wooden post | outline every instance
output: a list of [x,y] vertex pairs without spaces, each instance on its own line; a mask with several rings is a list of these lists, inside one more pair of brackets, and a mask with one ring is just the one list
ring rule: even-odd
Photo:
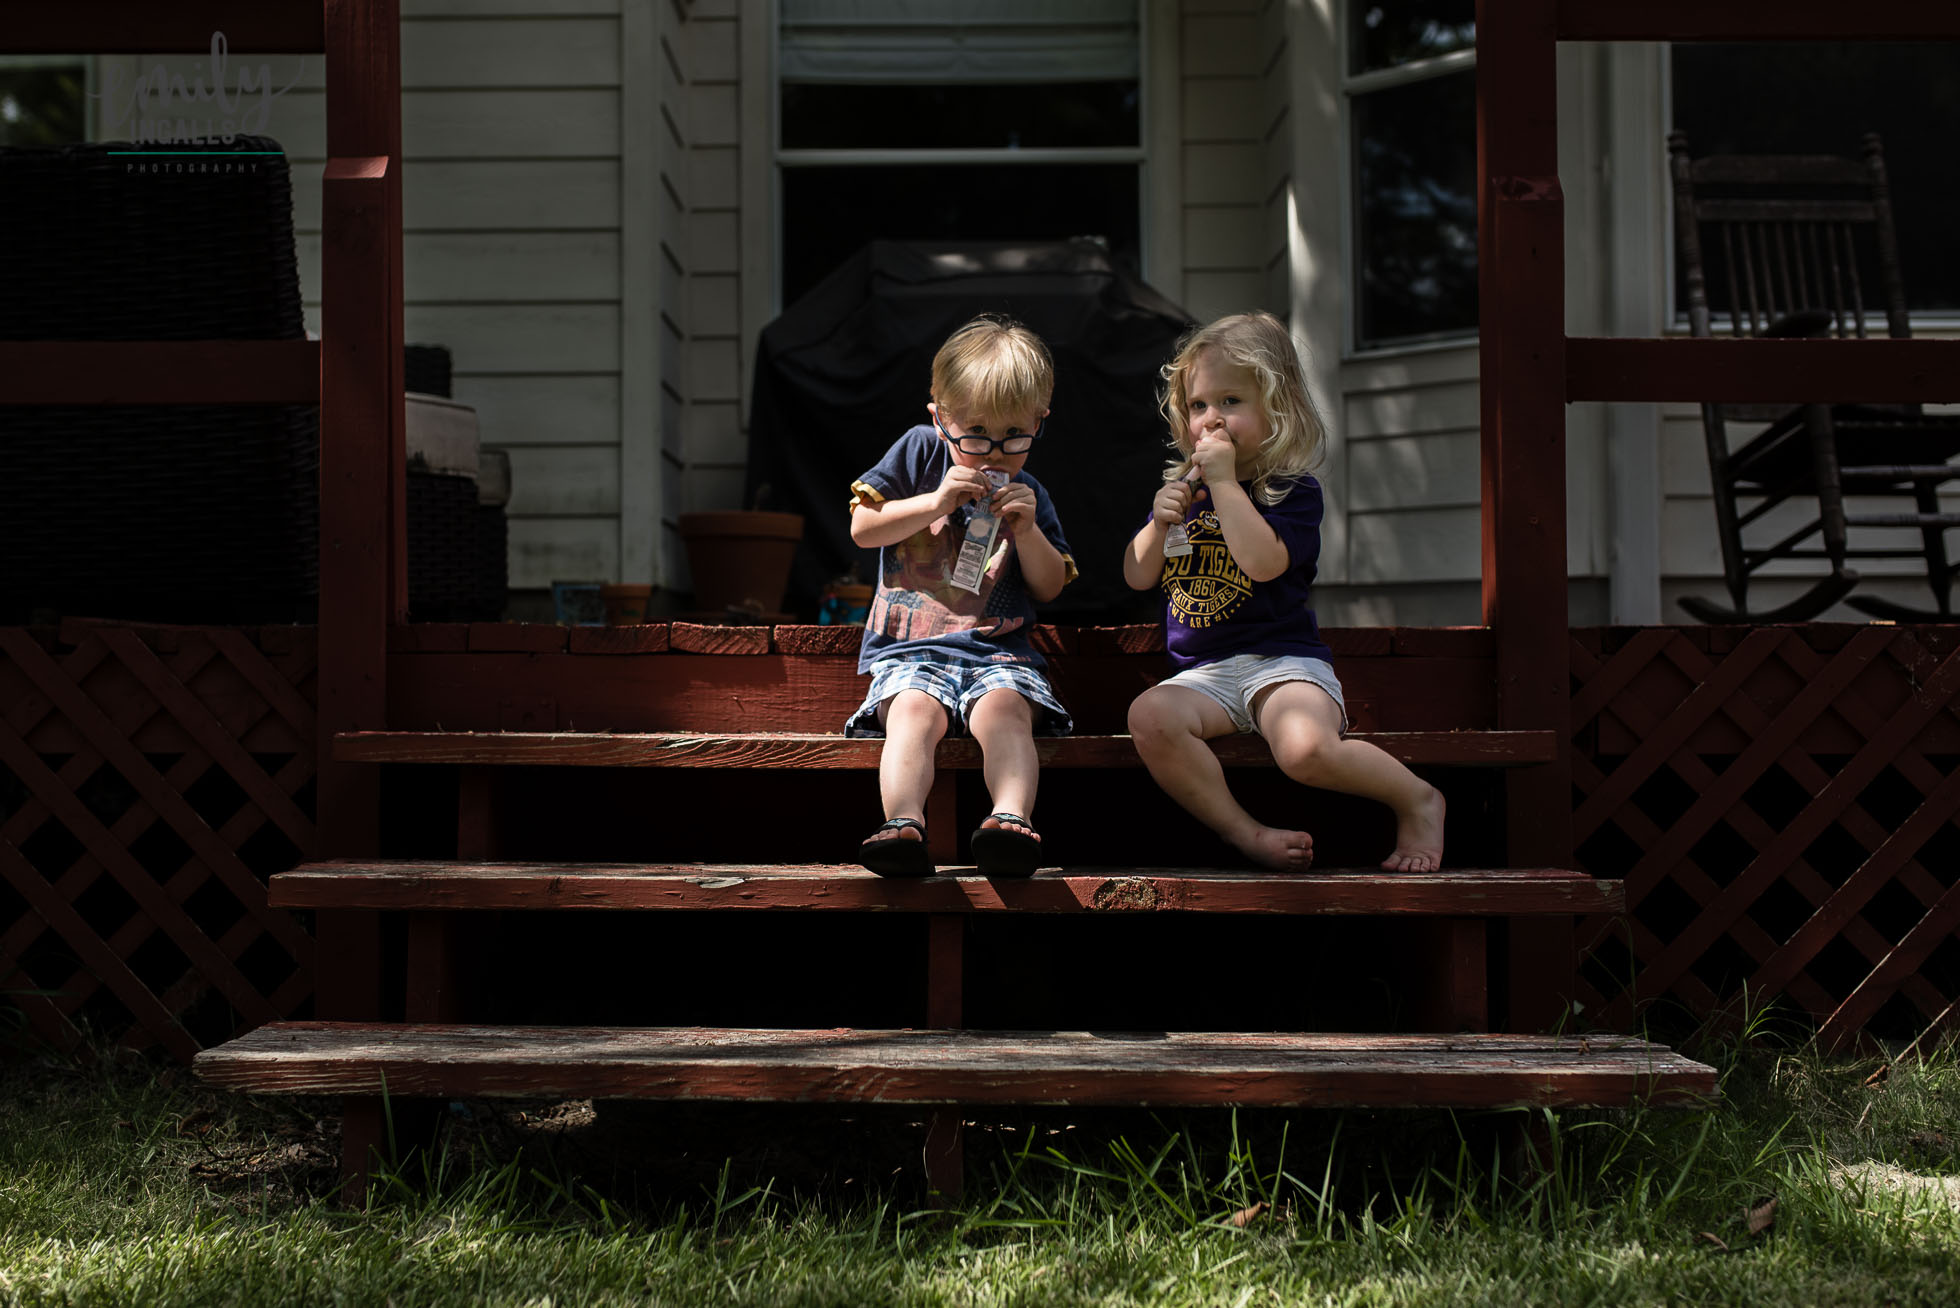
[[[928,914],[927,1025],[937,1028],[958,1029],[963,1025],[963,949],[966,924],[964,914]],[[934,1108],[929,1117],[924,1159],[928,1188],[940,1203],[957,1203],[963,1192],[963,1108],[956,1106]]]
[[[377,768],[337,763],[332,754],[335,733],[386,727],[386,629],[406,614],[405,505],[405,419],[402,371],[399,0],[325,0],[325,46],[328,84],[327,165],[323,187],[317,824],[323,856],[371,857],[379,853],[379,796]],[[378,914],[343,910],[318,915],[317,1012],[323,1018],[372,1021],[380,1016],[380,951]],[[359,1204],[382,1126],[380,1100],[357,1096],[343,1101],[343,1203]]]
[[956,773],[950,769],[942,767],[937,770],[925,804],[928,852],[935,866],[942,867],[959,862],[959,832],[956,793]]
[[1447,917],[1412,920],[1410,954],[1420,965],[1412,969],[1417,988],[1410,1001],[1420,1031],[1439,1033],[1474,1032],[1489,1030],[1487,968],[1487,919],[1474,917]]
[[[405,417],[402,395],[399,0],[326,0],[325,38],[328,85],[328,163],[324,182],[322,260],[320,599],[317,817],[322,855],[360,858],[378,853],[378,779],[374,768],[337,763],[331,755],[335,733],[386,726],[386,627],[405,616]],[[368,1021],[379,1016],[379,925],[374,913],[337,911],[319,915],[318,1010],[323,1017]]]
[[[1483,617],[1495,637],[1500,729],[1553,729],[1559,752],[1554,763],[1515,772],[1507,783],[1507,859],[1514,866],[1569,867],[1572,861],[1564,419],[1565,399],[1563,205],[1558,179],[1556,119],[1556,0],[1477,0],[1478,82],[1477,101],[1483,560]],[[1515,1030],[1545,1029],[1557,1022],[1570,994],[1574,962],[1571,922],[1563,919],[1519,920],[1510,929],[1508,1025]]]

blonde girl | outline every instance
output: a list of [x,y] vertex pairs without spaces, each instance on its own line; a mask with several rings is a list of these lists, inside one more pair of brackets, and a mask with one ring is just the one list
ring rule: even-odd
[[[1379,800],[1397,815],[1397,846],[1381,865],[1390,871],[1434,871],[1442,858],[1445,806],[1441,793],[1371,743],[1349,739],[1342,691],[1310,603],[1325,502],[1314,475],[1326,434],[1308,392],[1298,352],[1285,326],[1268,313],[1225,317],[1190,334],[1165,369],[1163,405],[1176,453],[1154,498],[1149,519],[1125,549],[1124,577],[1133,589],[1163,588],[1166,604],[1166,646],[1175,672],[1132,703],[1128,723],[1138,752],[1161,788],[1254,863],[1281,870],[1304,870],[1313,860],[1309,833],[1260,824],[1233,799],[1208,738],[1255,730],[1267,741],[1282,772],[1299,783]],[[1174,523],[1184,525],[1191,552],[1166,557],[1166,535]]]

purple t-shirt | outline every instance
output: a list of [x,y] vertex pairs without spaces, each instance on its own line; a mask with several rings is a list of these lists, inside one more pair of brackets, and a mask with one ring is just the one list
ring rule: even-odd
[[[867,673],[878,656],[899,652],[929,652],[955,662],[1007,662],[1046,666],[1028,639],[1035,620],[1034,602],[1024,583],[1012,533],[1000,530],[976,594],[954,586],[952,580],[972,506],[965,506],[880,551],[880,579],[868,613],[858,671]],[[930,424],[910,428],[852,487],[858,502],[906,499],[939,487],[952,461],[950,451]],[[1011,479],[1034,491],[1036,526],[1063,558],[1068,579],[1076,574],[1055,510],[1046,490],[1023,470]]]
[[[1300,655],[1332,661],[1331,651],[1321,638],[1310,602],[1310,586],[1316,575],[1324,504],[1320,484],[1309,475],[1294,483],[1286,498],[1272,507],[1251,501],[1288,551],[1288,568],[1279,576],[1263,583],[1252,581],[1229,553],[1209,497],[1193,498],[1185,526],[1194,551],[1186,557],[1166,559],[1159,583],[1166,597],[1166,646],[1174,669],[1181,670],[1242,654]],[[1240,484],[1250,497],[1251,483]]]

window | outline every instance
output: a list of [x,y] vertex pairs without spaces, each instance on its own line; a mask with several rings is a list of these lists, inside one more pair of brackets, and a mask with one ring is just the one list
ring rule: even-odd
[[[1960,78],[1955,77],[1956,47],[1949,43],[1786,42],[1755,45],[1682,44],[1671,50],[1671,108],[1674,128],[1685,133],[1692,154],[1769,153],[1859,155],[1864,134],[1876,132],[1882,137],[1908,307],[1916,313],[1960,316],[1960,260],[1951,235],[1952,215],[1960,209],[1960,174],[1952,166],[1954,140],[1960,139]],[[1677,291],[1676,301],[1685,316],[1685,293]]]
[[83,141],[87,135],[87,65],[73,58],[0,57],[0,147],[52,146]]
[[1132,271],[1140,267],[1142,134],[1139,21],[1137,0],[1083,0],[1061,7],[1044,0],[994,0],[983,7],[955,0],[780,0],[777,142],[781,182],[781,294],[791,303],[871,239],[1055,239],[1099,235]]
[[1347,7],[1344,82],[1349,129],[1354,343],[1360,349],[1471,335],[1477,328],[1477,190],[1475,184],[1475,0],[1356,0]]

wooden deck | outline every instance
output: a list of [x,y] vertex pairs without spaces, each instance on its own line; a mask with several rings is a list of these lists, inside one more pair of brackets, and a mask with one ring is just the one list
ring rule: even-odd
[[397,910],[741,910],[951,913],[1010,912],[1047,914],[1185,912],[1291,915],[1495,916],[1590,913],[1617,914],[1625,910],[1622,884],[1562,870],[1505,869],[1402,873],[1367,870],[1288,873],[1154,868],[1049,868],[1026,880],[988,880],[969,868],[942,868],[942,875],[915,880],[887,879],[855,866],[545,864],[353,861],[304,865],[270,879],[270,902],[274,907]]
[[[390,732],[345,733],[334,738],[334,757],[342,762],[485,766],[647,767],[877,770],[883,739],[814,733],[578,732]],[[1369,741],[1407,764],[1503,767],[1547,763],[1556,755],[1557,734],[1549,731],[1462,731],[1354,733],[1351,738]],[[1140,767],[1141,762],[1128,735],[1079,735],[1035,740],[1043,768]],[[1272,766],[1271,752],[1262,738],[1245,734],[1209,742],[1222,764],[1239,767]],[[970,738],[942,740],[935,759],[939,767],[972,771],[983,764],[978,744]]]
[[300,1022],[269,1025],[196,1058],[196,1071],[209,1083],[234,1090],[298,1094],[715,1100],[763,1102],[1103,1106],[1216,1105],[1297,1108],[1361,1105],[1455,1108],[1554,1107],[1646,1101],[1704,1104],[1716,1093],[1715,1070],[1643,1041],[1623,1037],[1346,1035],[501,1027]]

